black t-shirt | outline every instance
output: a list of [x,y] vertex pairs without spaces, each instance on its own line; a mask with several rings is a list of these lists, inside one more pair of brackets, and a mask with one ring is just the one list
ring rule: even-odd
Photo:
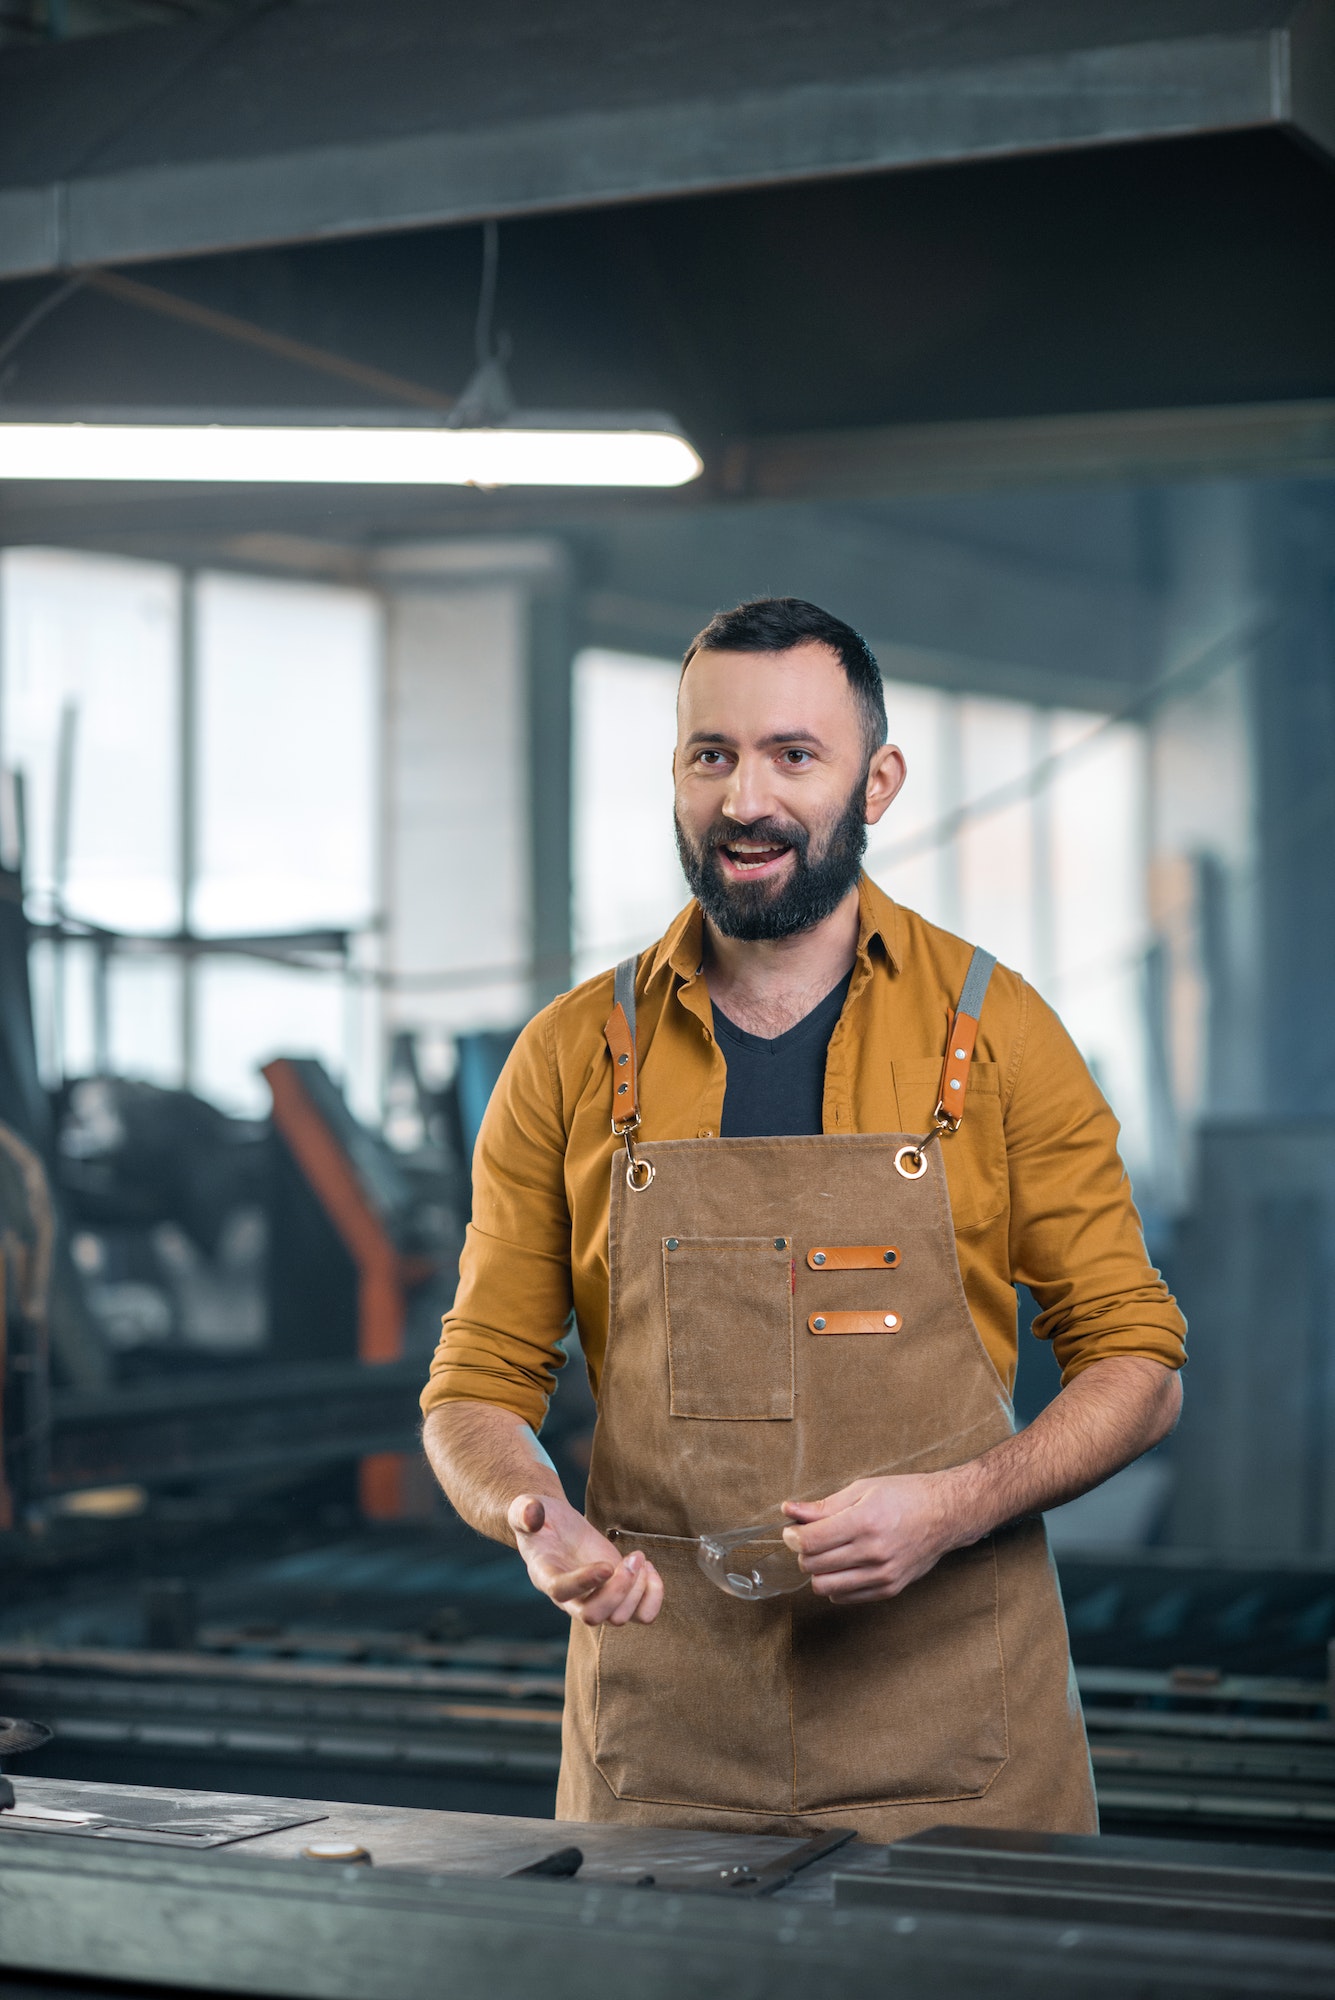
[[783,1034],[767,1040],[738,1028],[714,1005],[712,1009],[716,1039],[726,1062],[727,1078],[720,1137],[821,1135],[825,1065],[829,1040],[841,1012],[851,979],[851,971],[810,1013]]

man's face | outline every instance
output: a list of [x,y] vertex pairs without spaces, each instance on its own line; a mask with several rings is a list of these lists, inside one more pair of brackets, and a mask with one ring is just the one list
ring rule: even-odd
[[840,661],[829,646],[811,640],[780,653],[697,652],[684,674],[678,702],[678,738],[674,761],[677,841],[686,877],[711,922],[725,935],[752,940],[782,938],[813,927],[834,910],[856,883],[868,823],[879,820],[904,778],[903,755],[885,746],[867,763],[861,713]]

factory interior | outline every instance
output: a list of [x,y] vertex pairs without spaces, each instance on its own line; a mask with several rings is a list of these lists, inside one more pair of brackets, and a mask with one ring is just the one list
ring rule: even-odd
[[[403,0],[6,0],[0,16],[0,1996],[260,1995],[305,2000],[533,1995],[1322,1995],[1335,1981],[1335,0],[833,0],[615,9],[602,0],[497,0],[483,11]],[[864,859],[888,895],[1018,971],[1060,1015],[1113,1110],[1148,1249],[1189,1321],[1182,1421],[1159,1446],[1047,1516],[1098,1795],[1099,1835],[939,1824],[887,1846],[843,1820],[793,1834],[555,1821],[570,1616],[450,1506],[422,1455],[419,1393],[459,1276],[478,1126],[517,1034],[552,999],[656,941],[689,899],[671,824],[682,652],[718,610],[767,596],[809,599],[866,636],[909,776]],[[581,1506],[597,1414],[573,1322],[542,1442]],[[1060,1392],[1059,1370],[1019,1286],[1016,1422],[1031,1424]]]

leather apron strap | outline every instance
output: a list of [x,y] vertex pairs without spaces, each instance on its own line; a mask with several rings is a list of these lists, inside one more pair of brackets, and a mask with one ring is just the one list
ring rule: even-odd
[[950,1131],[957,1130],[963,1114],[970,1067],[974,1051],[982,1007],[996,961],[995,955],[975,948],[951,1024],[935,1117],[950,1119]]
[[627,1156],[626,1175],[628,1185],[638,1193],[648,1187],[655,1176],[652,1164],[635,1154],[633,1136],[641,1124],[639,1093],[635,982],[638,960],[633,956],[619,962],[614,975],[614,1007],[604,1028],[605,1039],[612,1059],[614,1079],[612,1119],[612,1133],[624,1141]]
[[[994,955],[980,948],[974,949],[950,1027],[935,1118],[946,1121],[945,1130],[957,1131],[963,1115],[969,1075],[984,1000],[997,961]],[[614,1008],[605,1026],[605,1036],[616,1074],[612,1124],[618,1138],[638,1129],[640,1119],[635,982],[638,960],[633,955],[618,963],[614,975]]]

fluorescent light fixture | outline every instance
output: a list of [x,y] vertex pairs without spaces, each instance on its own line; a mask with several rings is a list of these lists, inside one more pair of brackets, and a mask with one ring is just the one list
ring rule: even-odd
[[609,487],[673,488],[698,477],[703,463],[687,440],[670,428],[524,425],[522,419],[509,425],[468,430],[441,427],[228,425],[0,422],[0,480],[291,484]]

